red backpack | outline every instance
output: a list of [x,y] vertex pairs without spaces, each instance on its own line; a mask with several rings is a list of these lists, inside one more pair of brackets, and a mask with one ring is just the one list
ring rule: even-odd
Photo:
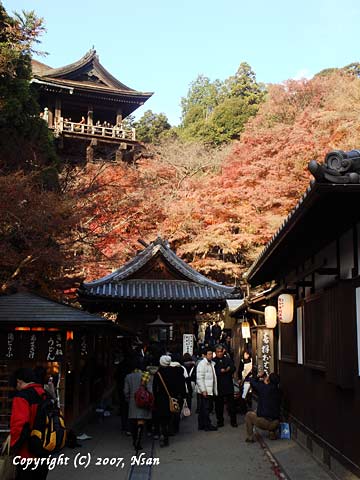
[[138,389],[134,394],[136,406],[140,408],[148,409],[152,409],[153,407],[154,402],[154,398],[152,393],[148,391],[145,385],[141,384]]

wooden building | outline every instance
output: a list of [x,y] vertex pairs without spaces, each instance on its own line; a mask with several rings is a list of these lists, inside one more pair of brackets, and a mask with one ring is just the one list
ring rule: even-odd
[[44,375],[44,381],[51,375],[58,386],[58,398],[68,426],[78,422],[89,413],[113,385],[113,353],[119,332],[111,321],[99,316],[29,293],[18,293],[16,294],[0,296],[0,431],[8,431],[11,406],[9,379],[16,368],[25,367],[35,369]]
[[285,396],[285,406],[292,424],[294,436],[308,448],[335,473],[341,478],[356,478],[350,475],[360,475],[360,452],[358,438],[360,423],[360,280],[359,272],[360,234],[360,210],[357,205],[360,200],[360,151],[347,152],[335,151],[326,156],[324,164],[310,162],[309,168],[315,178],[296,206],[246,274],[252,288],[271,285],[271,290],[258,302],[248,302],[248,306],[253,309],[271,305],[277,306],[277,298],[280,293],[290,292],[294,298],[294,320],[290,323],[280,323],[275,332],[279,347],[277,363]]
[[201,313],[221,311],[225,308],[227,299],[237,299],[242,297],[242,292],[237,288],[225,286],[209,279],[197,272],[181,259],[171,250],[167,241],[157,238],[131,260],[114,272],[102,278],[83,284],[79,291],[79,300],[84,308],[92,312],[116,312],[119,325],[129,326],[135,331],[139,331],[145,341],[163,341],[174,346],[182,346],[183,334],[193,333],[193,324],[196,320],[196,316]]
[[125,85],[111,75],[101,64],[95,50],[92,49],[76,62],[60,68],[52,68],[35,60],[32,61],[33,78],[31,82],[37,89],[39,93],[39,101],[42,111],[42,115],[49,127],[59,139],[61,146],[71,143],[75,140],[88,146],[88,158],[93,153],[91,149],[97,146],[107,146],[120,149],[130,149],[137,145],[135,129],[128,129],[123,123],[123,119],[132,113],[149,99],[153,93],[137,91]]

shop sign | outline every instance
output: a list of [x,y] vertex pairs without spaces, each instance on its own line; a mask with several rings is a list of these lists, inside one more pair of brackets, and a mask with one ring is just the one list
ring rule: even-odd
[[80,348],[81,356],[87,356],[88,353],[87,348],[87,339],[86,335],[82,335],[81,337]]
[[259,371],[264,371],[267,375],[274,371],[273,345],[273,329],[263,328],[258,328],[257,333],[257,353],[258,365]]
[[46,361],[61,361],[64,356],[65,346],[64,336],[61,332],[14,331],[12,332],[0,332],[0,358],[3,360],[23,360]]
[[194,339],[194,335],[192,334],[184,334],[183,337],[183,355],[186,353],[190,353],[188,354],[193,355]]

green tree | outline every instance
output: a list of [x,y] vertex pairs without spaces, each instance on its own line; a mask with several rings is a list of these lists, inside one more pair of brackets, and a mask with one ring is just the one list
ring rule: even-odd
[[222,88],[222,83],[218,80],[211,82],[209,78],[203,75],[199,75],[190,85],[190,87],[187,96],[181,99],[182,116],[183,124],[189,123],[188,115],[191,115],[192,110],[195,109],[198,114],[201,111],[202,118],[207,118],[220,100],[220,92]]
[[265,89],[264,85],[257,83],[255,74],[250,65],[246,62],[242,62],[234,76],[230,76],[224,83],[224,97],[240,97],[246,99],[249,105],[261,103],[264,99]]
[[33,45],[38,42],[38,36],[44,29],[42,25],[42,19],[38,19],[33,12],[23,12],[22,15],[16,14],[13,18],[8,15],[0,2],[0,140],[0,169],[4,172],[12,171],[17,169],[32,170],[38,170],[56,163],[57,159],[51,137],[44,121],[39,118],[39,107],[36,100],[36,95],[30,84],[31,74],[31,55],[33,51]]
[[144,113],[144,115],[138,120],[140,121],[134,123],[134,127],[136,128],[136,135],[137,139],[143,142],[156,144],[160,141],[162,136],[166,132],[171,129],[171,127],[165,114],[161,113],[159,114],[153,113],[150,109]]

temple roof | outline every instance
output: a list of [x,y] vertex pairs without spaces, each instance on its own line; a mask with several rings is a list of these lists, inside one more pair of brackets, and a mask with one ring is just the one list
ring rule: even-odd
[[241,298],[243,293],[237,288],[225,286],[209,279],[192,268],[172,251],[168,243],[161,238],[157,238],[135,257],[120,268],[106,276],[91,282],[84,283],[80,290],[80,295],[88,297],[105,297],[124,300],[143,300],[170,301],[177,300],[181,301],[188,300],[195,301],[224,300],[228,298]]
[[105,318],[98,315],[91,314],[87,312],[46,298],[27,292],[21,292],[16,294],[0,296],[0,324],[3,326],[12,324],[25,325],[27,326],[44,324],[74,326],[112,326],[113,322]]
[[50,84],[82,88],[83,87],[89,89],[112,93],[119,93],[123,95],[141,96],[144,101],[152,96],[153,92],[143,92],[137,91],[123,84],[107,71],[101,64],[95,50],[91,48],[82,58],[75,62],[59,68],[52,68],[36,60],[32,60],[32,67],[34,79],[45,81]]

